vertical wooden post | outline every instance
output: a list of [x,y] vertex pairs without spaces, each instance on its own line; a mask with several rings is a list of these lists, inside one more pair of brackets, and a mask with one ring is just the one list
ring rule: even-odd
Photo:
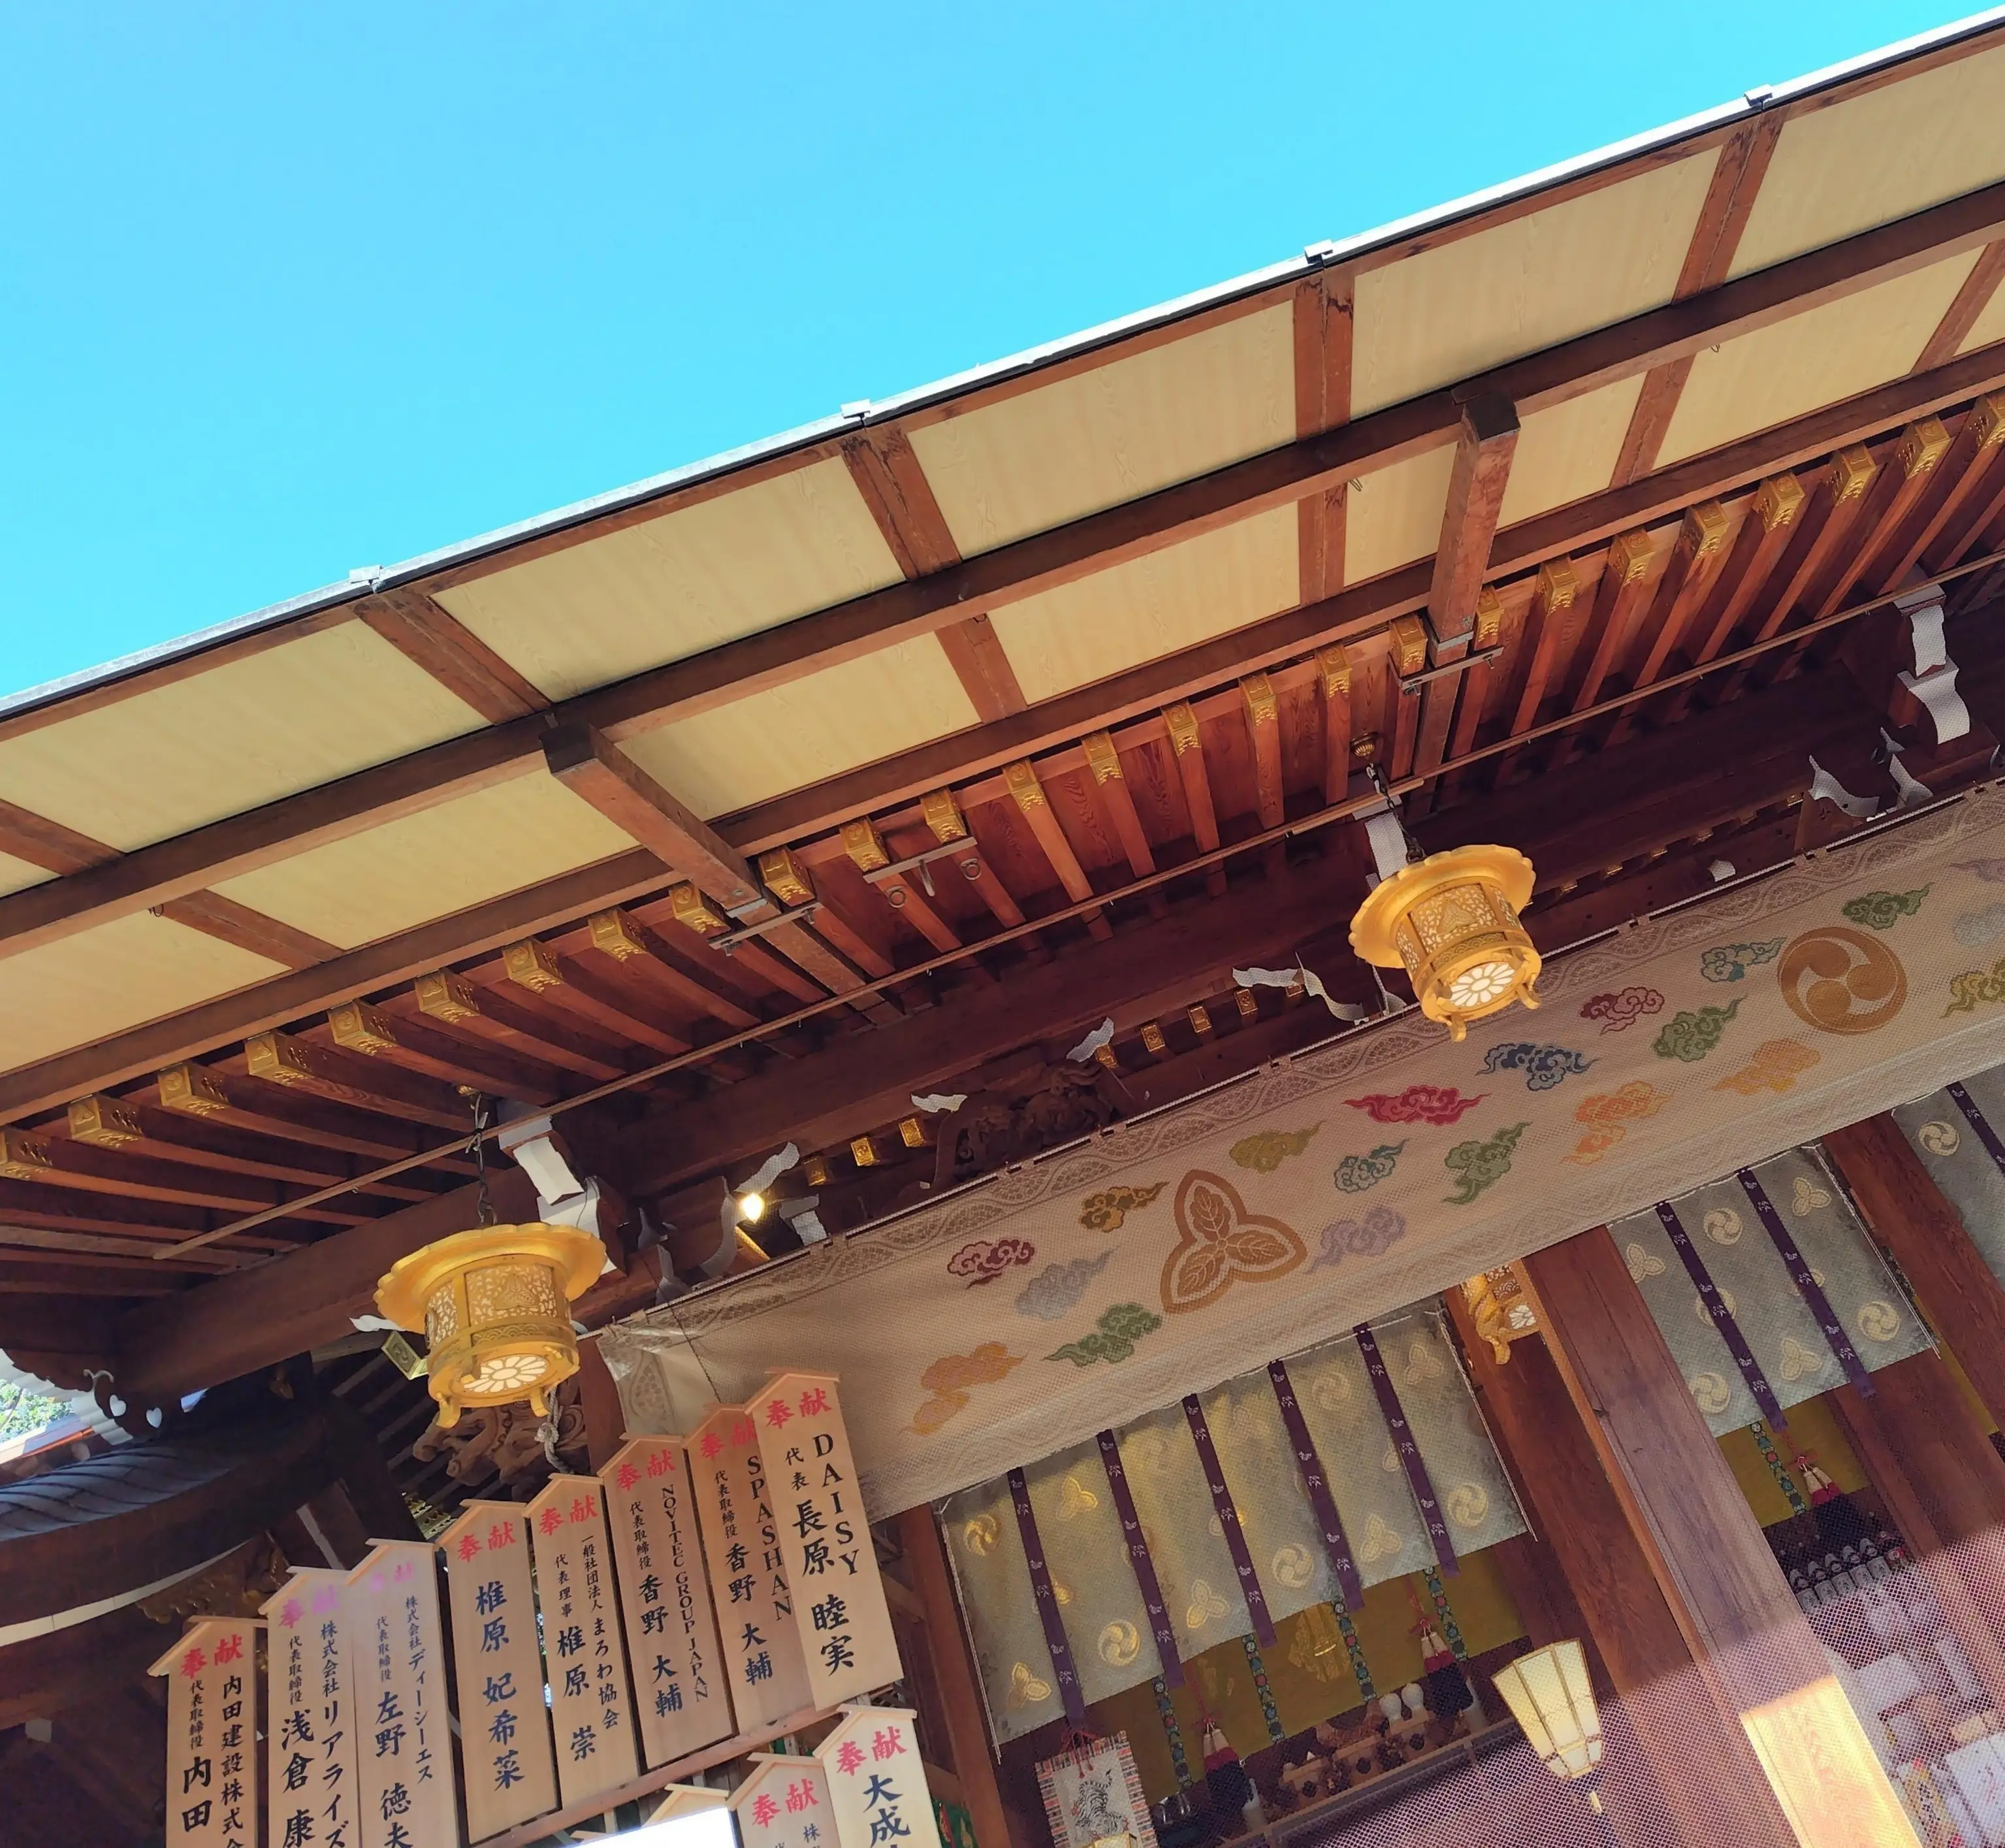
[[925,1614],[925,1635],[955,1762],[953,1768],[972,1822],[978,1848],[1011,1848],[1012,1837],[990,1751],[982,1699],[963,1639],[950,1567],[932,1509],[924,1505],[901,1512],[894,1520]]
[[1934,1587],[1938,1604],[1972,1671],[1996,1709],[2005,1713],[2005,1651],[1984,1614],[2005,1593],[2005,1467],[1946,1364],[1937,1354],[1924,1352],[1875,1372],[1872,1397],[1862,1397],[1849,1385],[1834,1390],[1829,1400],[1846,1438]]
[[[1508,1462],[1527,1515],[1541,1535],[1541,1551],[1564,1577],[1552,1610],[1520,1611],[1531,1625],[1564,1622],[1569,1609],[1583,1623],[1684,1844],[1697,1848],[1732,1843],[1750,1848],[1791,1848],[1796,1839],[1770,1795],[1758,1762],[1731,1711],[1723,1711],[1701,1674],[1550,1353],[1538,1340],[1519,1340],[1501,1365],[1478,1336],[1459,1291],[1447,1298],[1462,1338],[1480,1407]],[[1617,1790],[1612,1780],[1606,1792],[1613,1810]],[[1700,1763],[1712,1768],[1706,1776],[1692,1775]]]
[[1918,1839],[1774,1557],[1750,1509],[1606,1228],[1598,1228],[1523,1260],[1557,1369],[1697,1666],[1723,1710],[1736,1714],[1782,1809],[1805,1848],[1919,1848]]
[[1930,1321],[1955,1353],[1989,1412],[2005,1428],[2005,1291],[1971,1238],[1957,1210],[1941,1193],[1893,1117],[1883,1114],[1824,1136],[1821,1142],[1875,1236],[1891,1254],[1915,1289]]

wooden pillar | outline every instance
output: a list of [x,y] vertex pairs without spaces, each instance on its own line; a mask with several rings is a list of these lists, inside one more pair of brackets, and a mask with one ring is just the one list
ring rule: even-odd
[[624,1414],[617,1387],[596,1340],[587,1339],[581,1343],[578,1379],[581,1409],[585,1419],[586,1446],[590,1467],[595,1472],[612,1460],[626,1439]]
[[1930,1322],[1951,1347],[1993,1418],[2005,1428],[2005,1291],[1972,1240],[1958,1210],[1941,1193],[1893,1117],[1883,1114],[1824,1136],[1821,1144],[1849,1188],[1874,1235],[1893,1256],[1916,1291]]
[[[1519,1605],[1535,1644],[1583,1631],[1565,1628],[1543,1636],[1537,1631],[1577,1618],[1624,1715],[1684,1845],[1700,1848],[1731,1843],[1751,1848],[1791,1848],[1796,1839],[1773,1799],[1736,1715],[1722,1709],[1701,1674],[1550,1353],[1540,1340],[1519,1340],[1501,1365],[1477,1333],[1459,1291],[1447,1298],[1460,1333],[1480,1407],[1510,1467],[1527,1516],[1541,1537],[1538,1547],[1563,1582]],[[1651,1841],[1650,1834],[1627,1830],[1617,1808],[1618,1785],[1611,1779],[1605,1794],[1623,1840]],[[1496,1550],[1515,1597],[1519,1589],[1502,1547]]]
[[1606,1228],[1598,1228],[1523,1260],[1557,1368],[1697,1667],[1722,1710],[1736,1715],[1802,1848],[1919,1848],[1918,1839]]
[[965,1644],[945,1550],[931,1507],[922,1505],[892,1517],[924,1612],[924,1633],[954,1760],[953,1770],[973,1824],[978,1848],[1011,1848],[1012,1836],[991,1755],[983,1700]]
[[1894,1363],[1873,1374],[1875,1392],[1866,1398],[1848,1384],[1833,1391],[1829,1400],[1847,1439],[1929,1579],[1947,1624],[1995,1709],[2005,1713],[2005,1650],[1983,1614],[2005,1597],[2005,1467],[1946,1363],[1934,1353],[1923,1353]]

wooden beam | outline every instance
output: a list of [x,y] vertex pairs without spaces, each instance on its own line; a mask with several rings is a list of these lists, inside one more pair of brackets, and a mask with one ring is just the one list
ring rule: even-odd
[[500,723],[548,709],[553,703],[513,666],[434,599],[415,587],[406,586],[377,592],[355,605],[355,614],[361,621],[491,724]]
[[369,1164],[393,1161],[416,1152],[424,1138],[408,1127],[343,1105],[330,1104],[319,1098],[251,1083],[245,1077],[189,1059],[168,1065],[154,1074],[151,1083],[118,1101],[126,1105],[156,1101],[163,1115],[194,1126],[219,1124],[309,1148],[320,1148]]
[[119,858],[116,849],[12,803],[0,801],[0,852],[60,876],[81,872]]
[[1882,593],[1902,587],[1938,538],[1974,511],[1980,521],[1987,506],[1992,467],[2005,444],[2005,394],[1995,394],[1979,400],[1964,417],[1940,463],[1935,467],[1925,490],[1868,567],[1866,581]]
[[1156,870],[1156,861],[1127,784],[1118,752],[1111,736],[1104,731],[1091,733],[1083,742],[1091,781],[1134,876],[1139,878],[1148,877]]
[[[1465,402],[1491,393],[1511,400],[1522,417],[1983,245],[2005,232],[2004,182],[1512,362],[1475,378],[964,561],[594,691],[554,708],[559,723],[595,727],[612,740],[717,708],[961,620],[969,608],[991,610],[1226,526],[1456,440]],[[543,714],[501,724],[177,837],[65,880],[0,898],[0,954],[13,954],[111,916],[139,909],[536,768],[543,755]],[[1912,395],[1935,374],[1899,382]],[[1492,575],[1508,565],[1493,555]]]
[[[1526,1512],[1562,1576],[1564,1589],[1577,1607],[1686,1848],[1733,1843],[1795,1848],[1795,1839],[1772,1800],[1736,1715],[1722,1710],[1698,1669],[1645,1554],[1543,1339],[1516,1341],[1503,1363],[1476,1331],[1462,1290],[1451,1288],[1443,1296],[1458,1330],[1479,1408],[1508,1460]],[[1717,1766],[1720,1775],[1694,1779],[1688,1772],[1694,1760]]]
[[451,1132],[470,1126],[468,1105],[452,1085],[385,1064],[336,1045],[318,1044],[290,1033],[269,1030],[247,1039],[244,1052],[246,1073],[253,1080]]
[[1947,432],[1939,420],[1930,416],[1905,429],[1895,445],[1892,466],[1882,467],[1863,498],[1851,530],[1857,535],[1847,554],[1813,590],[1807,605],[1812,620],[1833,613],[1845,602],[1854,585],[1860,581],[1928,486],[1931,476],[1951,445]]
[[1957,356],[2005,278],[2005,238],[1987,244],[1938,325],[1918,356],[1912,371],[1916,373],[1928,371]]
[[[843,440],[841,449],[851,475],[906,579],[913,580],[960,564],[962,556],[907,434],[897,426],[885,424]],[[989,721],[1023,709],[1027,703],[1006,654],[986,614],[974,613],[936,631],[938,639],[980,718]]]
[[216,891],[198,891],[167,900],[153,908],[156,915],[290,968],[304,969],[334,960],[341,954],[339,946],[252,909]]
[[1608,1231],[1602,1227],[1529,1256],[1522,1264],[1562,1380],[1699,1669],[1725,1712],[1736,1715],[1802,1848],[1856,1848],[1859,1843],[1912,1847],[1915,1837],[1897,1797],[1745,1498]]
[[1842,544],[1856,522],[1868,489],[1880,470],[1869,450],[1863,444],[1849,446],[1836,455],[1819,478],[1783,559],[1777,592],[1763,599],[1764,611],[1754,639],[1764,641],[1780,631],[1797,607],[1811,597],[1818,582],[1842,570]]
[[360,1000],[342,1003],[330,1012],[327,1028],[336,1045],[366,1057],[379,1057],[406,1070],[518,1102],[541,1105],[553,1101],[572,1087],[563,1073],[550,1066],[528,1060],[478,1038],[463,1038],[433,1026],[424,1017],[395,1016]]
[[[1680,300],[1720,285],[1726,279],[1787,114],[1775,109],[1737,128],[1722,144],[1673,297]],[[1619,487],[1652,471],[1692,367],[1694,355],[1686,354],[1650,368],[1641,388],[1610,482]]]
[[1578,593],[1578,578],[1571,560],[1553,560],[1540,567],[1519,645],[1519,655],[1523,667],[1516,704],[1508,728],[1511,735],[1523,732],[1535,725],[1550,686],[1562,640],[1580,619],[1571,616]]
[[463,972],[440,968],[420,975],[414,982],[411,998],[421,1014],[466,1035],[477,1035],[494,1044],[598,1082],[617,1077],[626,1069],[624,1049],[616,1043],[578,1030],[574,1017],[533,1003],[528,992],[509,980],[505,968],[498,961],[476,981]]
[[1517,413],[1508,400],[1488,395],[1469,402],[1462,409],[1438,547],[1435,552],[1427,611],[1435,648],[1468,638],[1474,626],[1476,611],[1520,433]]
[[892,864],[892,856],[876,824],[866,817],[844,824],[841,838],[848,857],[895,915],[906,921],[936,950],[948,950],[959,947],[962,940],[928,898],[921,883],[904,873],[886,871]]
[[1351,757],[1351,667],[1348,655],[1341,645],[1333,644],[1319,651],[1315,659],[1317,690],[1323,729],[1323,763],[1322,785],[1326,804],[1334,805],[1347,796]]
[[1956,1354],[1973,1387],[1994,1420],[2005,1424],[2005,1292],[1951,1202],[1944,1196],[1892,1116],[1880,1115],[1829,1133],[1821,1141],[1877,1241],[1885,1246],[1918,1293],[1926,1316]]
[[[1354,283],[1349,274],[1324,271],[1297,284],[1292,299],[1296,436],[1303,439],[1343,425],[1350,420],[1354,328]],[[1307,603],[1334,594],[1344,583],[1347,483],[1340,480],[1303,496],[1297,504],[1299,598]]]
[[[18,1181],[38,1182],[50,1188],[124,1197],[141,1202],[212,1209],[233,1215],[255,1212],[283,1203],[291,1191],[280,1183],[209,1168],[187,1165],[124,1147],[107,1147],[67,1137],[43,1137],[9,1130],[0,1132],[0,1174]],[[370,1214],[331,1202],[301,1210],[296,1217],[321,1223],[346,1226]]]
[[1761,593],[1789,542],[1806,497],[1795,475],[1785,472],[1761,483],[1744,517],[1732,550],[1714,579],[1695,624],[1700,640],[1692,655],[1695,665],[1716,659]]
[[[1724,540],[1729,516],[1717,501],[1708,501],[1687,512],[1648,611],[1638,627],[1651,640],[1635,683],[1648,687],[1667,669],[1726,558]],[[1634,729],[1642,709],[1633,706],[1620,715],[1606,733],[1607,742],[1616,742]],[[1750,508],[1746,520],[1758,526],[1759,522]]]
[[1285,815],[1285,796],[1276,694],[1269,676],[1258,672],[1240,681],[1243,715],[1255,770],[1255,813],[1263,830],[1280,826]]
[[1599,701],[1609,678],[1625,649],[1639,616],[1647,606],[1650,594],[1648,577],[1655,558],[1655,548],[1649,532],[1638,529],[1621,535],[1611,543],[1585,628],[1593,644],[1569,701],[1571,711],[1580,711]]
[[[1200,853],[1215,852],[1220,845],[1220,837],[1203,745],[1200,721],[1189,701],[1177,701],[1164,711],[1164,717],[1192,824],[1195,845]],[[1214,896],[1222,895],[1227,889],[1227,874],[1222,865],[1210,868],[1205,875],[1207,890]]]
[[1978,421],[1978,434],[1986,438],[1984,471],[1972,490],[1946,519],[1922,552],[1923,569],[1932,573],[1948,568],[1961,560],[2005,515],[2005,444],[1999,434],[2005,429],[2005,398],[1994,393],[1974,406],[1968,421]]
[[[1034,767],[1025,760],[1010,765],[1004,773],[1011,797],[1069,899],[1076,903],[1092,896],[1093,887],[1055,814]],[[1084,915],[1087,928],[1095,938],[1104,939],[1111,936],[1111,926],[1103,910],[1096,909]]]
[[753,1025],[760,1017],[750,995],[729,982],[722,972],[706,969],[701,971],[647,923],[623,908],[613,908],[587,920],[591,951],[609,959],[634,980],[669,999],[732,1028]]

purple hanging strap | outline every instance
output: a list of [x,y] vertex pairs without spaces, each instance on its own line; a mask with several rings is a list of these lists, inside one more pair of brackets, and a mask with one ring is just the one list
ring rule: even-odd
[[1034,1597],[1053,1671],[1068,1720],[1073,1727],[1083,1728],[1087,1717],[1081,1688],[1059,1611],[1055,1588],[1045,1556],[1024,1474],[1021,1468],[1012,1468],[1006,1475],[1034,1590]]
[[1097,1434],[1102,1463],[1119,1518],[1132,1571],[1141,1595],[1161,1660],[1161,1679],[1169,1686],[1182,1685],[1184,1678],[1174,1629],[1132,1496],[1114,1432],[1110,1428]]
[[1360,1323],[1354,1330],[1385,1421],[1441,1569],[1450,1573],[1459,1572],[1459,1562],[1428,1473],[1402,1407],[1389,1371],[1369,1326]]
[[1951,1083],[1947,1088],[1950,1096],[2002,1174],[2005,1174],[2005,1143],[1981,1112],[1962,1083]]
[[1278,1639],[1239,1522],[1238,1512],[1217,1457],[1211,1434],[1199,1399],[1193,1394],[1183,1399],[1182,1407],[1199,1453],[1201,1465],[1224,1539],[1233,1560],[1244,1598],[1259,1643],[1271,1648]]
[[1701,1258],[1670,1203],[1659,1202],[1655,1209],[1659,1221],[1677,1252],[1705,1309],[1732,1355],[1743,1379],[1772,1428],[1786,1430],[1786,1420],[1769,1382]]
[[1354,1611],[1363,1607],[1364,1587],[1318,1453],[1283,1363],[1277,1359],[1269,1363],[1267,1370],[1301,1475],[1319,1525],[1326,1552],[1340,1583],[1346,1607]]
[[1875,1393],[1870,1373],[1849,1338],[1843,1325],[1754,1171],[1744,1168],[1736,1172],[1736,1179],[1747,1195],[1765,1231],[1783,1260],[1798,1292],[1814,1316],[1828,1345],[1838,1359],[1849,1383],[1864,1397]]

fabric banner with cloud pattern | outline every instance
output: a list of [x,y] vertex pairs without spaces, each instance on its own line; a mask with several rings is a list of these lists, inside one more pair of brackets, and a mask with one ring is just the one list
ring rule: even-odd
[[[1070,1653],[1089,1703],[1155,1679],[1162,1667],[1097,1442],[1059,1451],[1024,1469]],[[1115,1439],[1179,1651],[1189,1657],[1254,1628],[1187,1421],[1175,1404],[1125,1424]],[[1367,1585],[1427,1568],[1436,1558],[1353,1336],[1288,1358],[1289,1372]],[[1343,1597],[1264,1367],[1201,1394],[1203,1408],[1265,1599],[1276,1621]],[[940,1511],[998,1741],[1023,1735],[1062,1713],[1006,1478],[952,1496]],[[1524,1523],[1434,1304],[1384,1317],[1372,1325],[1404,1414],[1437,1488],[1457,1551],[1467,1554],[1524,1530]]]
[[[1712,1279],[1786,1417],[1788,1408],[1845,1382],[1846,1372],[1738,1178],[1729,1175],[1666,1203]],[[1817,1150],[1803,1147],[1775,1157],[1752,1170],[1868,1372],[1928,1348],[1929,1335]],[[1614,1221],[1610,1228],[1701,1410],[1716,1435],[1767,1418],[1687,1273],[1655,1210]]]

